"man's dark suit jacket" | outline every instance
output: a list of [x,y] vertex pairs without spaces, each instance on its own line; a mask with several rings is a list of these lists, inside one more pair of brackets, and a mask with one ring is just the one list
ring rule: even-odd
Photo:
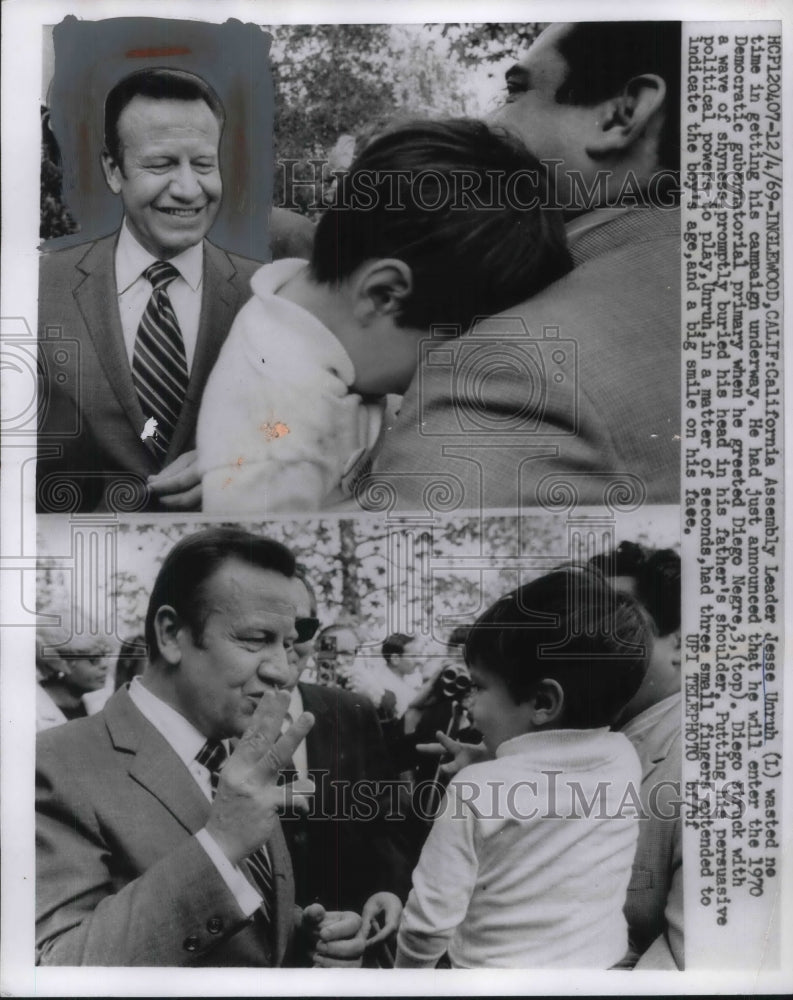
[[[373,704],[362,695],[337,688],[310,684],[299,684],[305,710],[315,715],[315,724],[306,739],[308,767],[317,787],[309,817],[283,817],[283,828],[292,855],[298,904],[306,905],[318,900],[329,910],[360,910],[367,898],[376,891],[392,891],[404,901],[410,886],[410,870],[403,844],[403,821],[396,817],[399,811],[395,784],[379,788],[383,795],[376,801],[376,783],[388,782],[395,775],[386,758],[382,734]],[[394,801],[394,819],[384,819]],[[358,818],[346,818],[352,809],[358,811]]]
[[[160,468],[151,444],[140,440],[145,421],[132,377],[117,306],[114,254],[118,233],[95,242],[41,256],[39,290],[39,327],[40,400],[37,508],[40,512],[69,511],[157,509],[155,502],[146,499],[145,479]],[[201,309],[197,342],[186,397],[165,461],[166,465],[194,446],[195,425],[203,389],[236,313],[250,295],[249,282],[260,263],[221,250],[205,240]]]
[[274,877],[273,920],[268,928],[260,912],[250,919],[243,916],[234,897],[194,835],[205,824],[210,806],[197,783],[167,742],[137,709],[124,688],[110,699],[101,713],[40,733],[37,745],[37,908],[36,961],[46,965],[265,966],[282,964],[294,923],[294,889],[290,859],[278,823],[268,843]]

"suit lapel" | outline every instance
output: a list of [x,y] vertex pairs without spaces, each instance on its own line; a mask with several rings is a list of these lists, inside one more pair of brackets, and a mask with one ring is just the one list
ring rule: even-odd
[[130,754],[128,774],[145,788],[192,834],[204,826],[209,810],[209,803],[186,767],[161,734],[149,723],[132,702],[127,691],[122,689],[107,702],[104,710],[107,728],[114,746],[118,752]]
[[[146,422],[133,381],[118,310],[114,260],[117,234],[92,244],[85,255],[76,266],[79,274],[84,275],[74,289],[74,296],[109,384],[138,438]],[[141,442],[140,449],[153,456],[148,447]]]
[[205,240],[202,285],[202,301],[196,347],[185,400],[169,448],[166,463],[171,461],[192,445],[192,437],[204,387],[239,306],[241,294],[234,282],[237,272],[235,267],[228,255]]

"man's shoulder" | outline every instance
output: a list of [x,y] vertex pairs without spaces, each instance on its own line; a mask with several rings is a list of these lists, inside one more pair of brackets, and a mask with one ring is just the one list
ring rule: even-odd
[[204,243],[207,265],[213,266],[231,280],[244,281],[246,286],[255,272],[262,267],[262,262],[224,249],[206,239]]
[[107,252],[112,252],[117,236],[117,231],[96,240],[92,240],[70,246],[50,249],[46,247],[41,248],[39,259],[40,273],[54,274],[60,272],[66,272],[75,268],[88,257]]
[[37,765],[47,764],[73,771],[76,761],[82,758],[99,756],[107,762],[113,756],[111,752],[114,747],[113,730],[117,730],[123,736],[134,731],[143,719],[134,706],[126,691],[117,691],[99,712],[38,733],[36,743]]
[[61,769],[71,772],[79,767],[79,761],[100,755],[104,756],[111,747],[103,711],[94,715],[76,719],[38,733],[36,740],[36,763],[39,770],[52,768],[57,770]]

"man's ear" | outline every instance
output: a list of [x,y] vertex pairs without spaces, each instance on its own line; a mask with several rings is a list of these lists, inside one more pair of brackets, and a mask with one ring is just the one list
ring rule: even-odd
[[171,666],[178,666],[181,661],[182,653],[179,635],[183,627],[182,623],[173,607],[164,605],[157,610],[154,620],[154,628],[157,646],[157,650],[149,651],[153,660],[157,656]]
[[539,728],[554,723],[558,723],[564,708],[564,691],[556,679],[546,678],[539,682],[531,703],[531,720],[534,726]]
[[107,184],[111,191],[116,195],[120,193],[121,189],[121,181],[120,179],[123,175],[121,167],[115,160],[107,150],[103,150],[101,157],[102,170]]
[[357,268],[351,283],[353,302],[353,315],[360,324],[365,326],[384,316],[396,317],[402,309],[413,288],[413,278],[411,268],[401,260],[389,258],[368,261]]
[[646,74],[630,80],[620,95],[600,104],[597,127],[586,143],[586,153],[595,160],[624,152],[634,145],[653,121],[657,120],[660,128],[663,105],[666,95],[666,84],[660,76],[653,74]]

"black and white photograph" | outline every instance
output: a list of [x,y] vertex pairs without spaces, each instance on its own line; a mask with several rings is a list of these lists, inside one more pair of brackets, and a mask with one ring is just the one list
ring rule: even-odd
[[785,651],[783,57],[791,26],[783,5],[578,3],[331,5],[318,1],[5,0],[3,5],[2,536],[0,605],[3,877],[0,987],[7,996],[432,995],[787,993],[793,986],[789,939],[793,877],[786,856],[793,796],[785,755]]

